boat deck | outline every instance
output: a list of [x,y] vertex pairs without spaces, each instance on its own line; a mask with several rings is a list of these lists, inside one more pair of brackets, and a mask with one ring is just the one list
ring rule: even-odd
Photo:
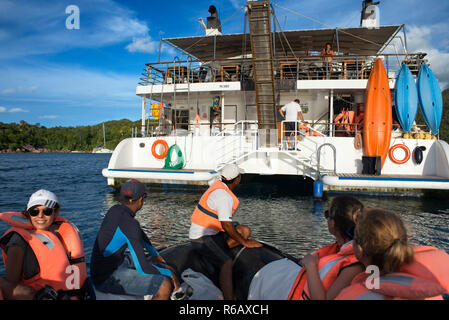
[[449,178],[431,175],[405,175],[393,174],[374,176],[376,175],[356,174],[330,174],[322,176],[324,187],[327,191],[331,190],[362,191],[396,192],[400,191],[435,190],[444,190],[449,191]]
[[151,172],[172,173],[183,173],[187,174],[192,173],[212,173],[210,174],[216,173],[216,171],[208,169],[170,169],[158,168],[138,167],[122,167],[124,168],[108,169],[111,171],[120,171],[141,172]]
[[377,175],[357,174],[336,174],[330,173],[327,175],[337,177],[340,179],[346,179],[344,178],[352,179],[356,179],[358,178],[362,180],[391,180],[414,181],[432,181],[445,182],[449,182],[449,178],[427,175],[405,175],[393,174],[381,175],[375,176]]

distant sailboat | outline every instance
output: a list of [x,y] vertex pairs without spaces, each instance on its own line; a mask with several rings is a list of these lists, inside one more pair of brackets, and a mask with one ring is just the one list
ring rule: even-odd
[[105,139],[105,127],[103,122],[103,135],[104,141],[103,146],[99,147],[93,149],[92,153],[113,153],[113,151],[105,147],[106,144]]

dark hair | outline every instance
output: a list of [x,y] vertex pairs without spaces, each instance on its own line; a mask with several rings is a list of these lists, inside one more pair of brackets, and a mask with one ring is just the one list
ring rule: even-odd
[[300,102],[300,100],[298,99],[293,100],[299,104]]
[[329,42],[327,42],[325,46],[326,47],[329,45],[332,49],[332,44]]
[[356,224],[357,219],[361,213],[364,207],[362,203],[357,199],[351,196],[344,195],[335,197],[331,202],[329,213],[331,218],[335,221],[335,225],[338,231],[342,236],[346,238],[353,239],[354,235],[354,231]]

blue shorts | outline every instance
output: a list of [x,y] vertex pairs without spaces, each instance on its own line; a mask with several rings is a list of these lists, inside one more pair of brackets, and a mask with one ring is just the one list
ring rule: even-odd
[[[102,283],[94,287],[101,292],[107,293],[124,295],[147,296],[147,298],[151,298],[157,294],[166,276],[155,274],[139,274],[134,265],[132,259],[129,255],[125,255],[125,261]],[[159,264],[162,268],[167,266]]]

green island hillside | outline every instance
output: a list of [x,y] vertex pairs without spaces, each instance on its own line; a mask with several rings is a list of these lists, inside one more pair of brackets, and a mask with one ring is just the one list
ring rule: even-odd
[[[103,123],[90,126],[66,127],[59,127],[47,128],[38,124],[33,125],[22,121],[19,124],[13,123],[8,124],[0,122],[0,152],[66,152],[75,151],[90,152],[95,148],[103,145]],[[120,120],[108,121],[104,123],[106,130],[106,148],[113,150],[121,140],[131,136],[132,128],[140,128],[141,122],[125,119]],[[449,89],[443,90],[443,114],[440,128],[439,137],[449,143]],[[416,122],[421,124],[425,123],[419,110],[416,120]]]
[[[0,152],[68,152],[73,151],[90,152],[95,148],[103,145],[103,123],[89,126],[67,127],[57,127],[47,128],[38,124],[29,124],[21,120],[19,124],[13,123],[8,124],[0,122]],[[127,119],[109,121],[104,123],[105,127],[105,132],[106,148],[113,150],[122,139],[132,136],[132,128],[140,127],[141,123],[140,120],[134,122]]]

